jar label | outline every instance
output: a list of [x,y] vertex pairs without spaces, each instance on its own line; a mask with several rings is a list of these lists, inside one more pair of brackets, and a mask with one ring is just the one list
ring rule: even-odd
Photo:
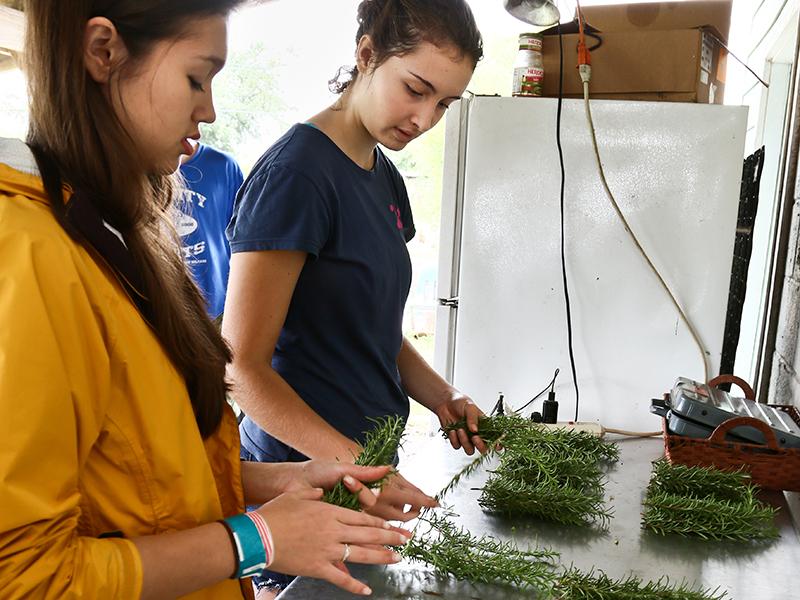
[[519,48],[527,50],[542,51],[542,42],[543,42],[541,37],[519,37]]
[[514,70],[514,75],[513,96],[519,96],[538,97],[542,96],[543,90],[544,69],[536,67],[521,67]]

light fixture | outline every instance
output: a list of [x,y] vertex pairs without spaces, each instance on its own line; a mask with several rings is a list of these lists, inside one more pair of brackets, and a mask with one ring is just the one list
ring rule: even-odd
[[504,5],[507,11],[516,18],[532,25],[546,27],[554,25],[558,23],[560,19],[560,13],[553,0],[504,0]]

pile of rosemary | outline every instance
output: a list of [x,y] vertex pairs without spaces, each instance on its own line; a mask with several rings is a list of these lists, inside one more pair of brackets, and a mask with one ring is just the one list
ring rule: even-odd
[[684,582],[673,584],[665,577],[654,582],[646,582],[633,576],[614,580],[602,572],[591,571],[587,573],[574,568],[560,569],[558,565],[559,553],[548,549],[521,549],[512,542],[504,542],[490,536],[476,537],[453,523],[448,516],[421,517],[427,528],[425,533],[417,533],[403,548],[397,549],[405,558],[431,566],[436,573],[472,583],[503,584],[534,591],[539,598],[559,600],[721,600],[726,597],[726,592],[693,588]]
[[491,536],[476,537],[456,525],[448,517],[433,514],[420,517],[420,522],[427,524],[427,532],[415,534],[400,551],[405,558],[430,565],[436,572],[474,583],[495,583],[500,582],[526,589],[544,590],[552,587],[555,577],[554,571],[559,553],[550,550],[540,549],[520,549],[512,542],[503,542]]
[[[587,525],[599,522],[605,524],[612,516],[604,501],[604,476],[601,464],[616,462],[619,456],[618,447],[588,433],[572,430],[547,428],[519,416],[502,416],[484,417],[479,420],[479,434],[490,446],[500,442],[503,448],[498,466],[485,484],[478,502],[487,511],[516,516],[530,516],[565,524]],[[444,427],[444,434],[453,429],[465,426],[460,422]]]
[[[667,579],[646,583],[634,577],[613,580],[601,572],[584,573],[574,568],[564,569],[558,565],[559,553],[552,550],[536,548],[521,549],[513,542],[499,540],[491,536],[475,536],[453,522],[451,513],[442,515],[426,510],[418,521],[426,531],[417,533],[404,547],[395,549],[410,561],[425,563],[441,574],[472,583],[503,584],[537,591],[537,597],[556,600],[722,600],[726,594],[690,588],[684,584],[670,585]],[[549,451],[571,462],[570,474],[562,477],[563,484],[575,486],[587,479],[586,471],[577,466],[577,457],[595,465],[600,461],[616,461],[619,449],[587,434],[541,429],[521,418],[502,416],[480,421],[485,427],[481,432],[492,446],[499,441],[503,446],[501,465],[506,455],[519,456],[517,466],[511,460],[508,469],[528,469],[526,461],[532,456]],[[398,416],[375,420],[376,427],[366,435],[363,450],[356,459],[356,464],[372,466],[392,463],[403,439],[404,423]],[[324,496],[327,502],[356,509],[360,509],[357,497],[340,484]],[[493,449],[461,470],[439,494],[440,498],[478,468],[488,457],[499,453]],[[543,464],[547,473],[542,479],[556,476],[550,464]],[[531,442],[537,445],[536,451],[530,454],[524,450]],[[563,447],[567,443],[575,454],[566,453]],[[371,485],[376,487],[384,484],[385,479]]]
[[[404,420],[398,416],[388,416],[377,419],[369,419],[375,423],[375,429],[365,433],[363,449],[355,460],[355,465],[368,466],[380,466],[392,464],[402,443],[405,426]],[[351,492],[340,481],[332,490],[325,492],[322,500],[328,503],[354,510],[362,510],[357,495]],[[393,473],[389,473],[386,477],[368,484],[373,488],[381,488]]]
[[645,582],[634,576],[614,580],[601,571],[585,573],[571,567],[561,575],[550,593],[552,598],[560,600],[719,600],[726,598],[727,593],[718,589],[698,589],[683,582],[672,584],[666,576],[656,581]]
[[724,472],[711,467],[690,467],[682,465],[672,465],[663,459],[653,463],[653,471],[646,495],[642,517],[642,526],[662,535],[669,533],[719,540],[766,540],[778,537],[778,532],[773,520],[778,509],[768,506],[756,498],[758,488],[750,483],[749,476],[743,472]]

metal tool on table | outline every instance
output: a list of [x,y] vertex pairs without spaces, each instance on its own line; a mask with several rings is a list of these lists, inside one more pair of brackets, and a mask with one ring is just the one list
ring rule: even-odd
[[[745,394],[751,398],[738,397],[717,388],[713,385],[701,383],[685,378],[678,378],[670,393],[665,395],[663,399],[652,400],[651,412],[665,418],[670,433],[691,438],[709,438],[715,429],[724,422],[737,417],[748,417],[760,421],[769,427],[774,434],[779,448],[800,448],[800,424],[792,417],[791,413],[782,408],[754,402],[748,385]],[[765,434],[755,427],[743,425],[733,429],[726,434],[726,441],[754,444],[766,444]]]

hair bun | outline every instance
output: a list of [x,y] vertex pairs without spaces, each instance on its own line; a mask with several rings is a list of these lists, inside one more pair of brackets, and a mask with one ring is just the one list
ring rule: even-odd
[[391,0],[363,0],[359,5],[357,11],[357,20],[360,25],[363,25],[369,28],[381,14]]

